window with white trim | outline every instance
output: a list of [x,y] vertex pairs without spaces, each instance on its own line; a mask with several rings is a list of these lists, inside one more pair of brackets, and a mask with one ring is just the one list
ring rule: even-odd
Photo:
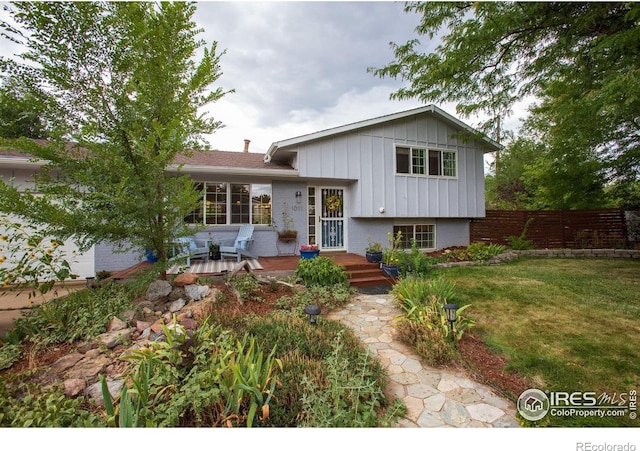
[[457,173],[456,168],[456,152],[451,151],[429,150],[429,175],[433,176],[456,177]]
[[406,225],[395,225],[393,228],[394,237],[400,230],[401,236],[400,247],[403,249],[411,249],[411,242],[415,239],[417,247],[420,249],[435,249],[436,242],[435,231],[435,224],[410,224]]
[[200,204],[195,210],[185,217],[185,222],[192,224],[221,225],[250,223],[271,225],[271,198],[272,188],[270,184],[241,184],[221,182],[201,182],[196,184],[196,189],[202,193]]
[[426,155],[426,149],[410,147],[396,146],[396,173],[401,174],[426,175],[427,164]]
[[455,151],[433,150],[419,147],[395,146],[395,152],[396,174],[421,175],[452,177],[457,177],[457,156]]

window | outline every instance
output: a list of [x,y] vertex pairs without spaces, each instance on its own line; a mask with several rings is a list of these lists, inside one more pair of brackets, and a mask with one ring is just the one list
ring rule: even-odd
[[213,182],[211,183],[198,183],[195,188],[203,193],[201,204],[195,210],[185,217],[185,222],[192,224],[220,225],[249,223],[271,225],[271,184],[232,184],[221,182]]
[[435,176],[456,177],[456,152],[433,150],[429,150],[429,175]]
[[397,146],[395,150],[396,166],[396,174],[422,175],[456,177],[456,153],[452,151],[429,150],[421,148]]
[[417,247],[420,249],[435,249],[435,224],[417,224],[413,225],[394,225],[393,232],[395,236],[399,230],[402,234],[402,237],[400,247],[404,249],[410,249],[412,240],[415,239]]
[[398,146],[396,149],[396,173],[404,174],[426,175],[426,149],[407,147],[402,147]]

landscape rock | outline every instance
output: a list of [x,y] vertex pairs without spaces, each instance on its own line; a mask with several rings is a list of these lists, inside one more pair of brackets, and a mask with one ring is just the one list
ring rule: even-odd
[[188,299],[197,301],[201,300],[210,294],[211,290],[209,286],[205,285],[188,285],[184,287],[185,289],[185,293]]
[[125,329],[105,333],[96,337],[97,341],[106,347],[111,349],[124,342],[125,341],[130,339],[132,333],[132,329]]
[[146,295],[146,299],[151,302],[156,302],[160,299],[167,297],[172,291],[172,286],[168,281],[164,280],[156,280],[150,284],[147,290]]
[[175,287],[171,292],[168,297],[168,301],[173,301],[177,300],[181,298],[185,298],[186,296],[185,289],[182,287]]
[[84,358],[84,355],[80,353],[72,353],[64,356],[59,359],[51,365],[51,369],[56,372],[61,372],[66,370],[72,367],[77,363]]
[[194,273],[182,273],[177,276],[173,281],[173,285],[177,287],[183,287],[187,285],[192,285],[196,284],[198,279],[198,275]]
[[110,321],[109,326],[108,324],[107,330],[108,332],[112,331],[116,331],[125,329],[128,325],[117,317],[113,317]]
[[[90,397],[95,401],[96,405],[100,406],[104,405],[104,402],[102,392],[102,386],[100,380],[85,389],[84,394]],[[124,385],[124,380],[120,379],[115,380],[111,380],[107,379],[107,384],[108,390],[112,397],[114,398],[121,392]]]
[[97,376],[111,361],[110,359],[103,355],[101,355],[94,359],[89,359],[85,358],[80,361],[66,373],[66,377],[70,379],[79,378],[85,379]]
[[75,397],[84,391],[86,387],[86,383],[85,379],[80,379],[76,378],[74,379],[69,379],[64,381],[64,392],[65,396],[70,397]]
[[152,324],[151,322],[143,321],[138,320],[137,322],[136,320],[135,326],[137,331],[142,332],[146,329],[148,329],[150,328]]
[[186,301],[183,299],[178,299],[170,304],[168,308],[169,312],[174,313],[179,311],[186,305]]

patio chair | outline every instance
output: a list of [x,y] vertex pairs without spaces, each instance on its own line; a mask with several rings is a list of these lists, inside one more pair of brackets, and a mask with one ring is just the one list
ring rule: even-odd
[[226,243],[221,243],[220,252],[223,259],[226,257],[235,257],[239,263],[243,256],[254,258],[258,258],[250,253],[248,249],[253,241],[252,235],[253,237],[254,226],[250,223],[241,225],[237,236],[231,246],[230,242]]
[[187,257],[187,266],[191,266],[191,259],[201,259],[203,258],[208,261],[209,251],[208,243],[205,243],[205,246],[198,246],[194,237],[180,237],[175,240],[173,245],[177,247],[177,257]]

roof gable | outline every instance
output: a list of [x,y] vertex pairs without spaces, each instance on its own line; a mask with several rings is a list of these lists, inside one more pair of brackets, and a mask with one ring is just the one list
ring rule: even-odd
[[500,144],[486,136],[449,114],[434,105],[427,105],[419,108],[382,116],[336,127],[272,143],[264,157],[266,162],[271,162],[277,153],[289,147],[341,134],[355,131],[361,129],[409,117],[426,113],[430,113],[438,117],[458,129],[480,137],[487,147],[487,152],[491,152],[503,149]]

